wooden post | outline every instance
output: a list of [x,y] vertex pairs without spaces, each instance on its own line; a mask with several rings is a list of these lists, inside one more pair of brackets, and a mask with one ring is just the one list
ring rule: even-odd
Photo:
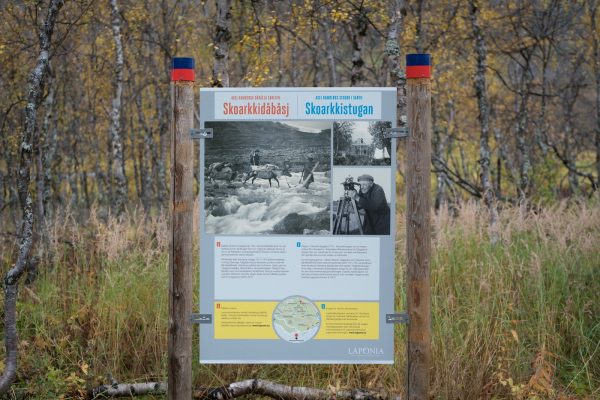
[[431,140],[431,101],[430,58],[428,54],[408,54],[406,58],[407,71],[407,108],[409,133],[407,143],[407,208],[406,212],[407,246],[407,311],[409,315],[408,336],[408,372],[407,377],[408,399],[429,399],[431,347],[431,318],[430,267],[431,238],[430,233],[430,184]]
[[172,110],[170,130],[171,140],[171,194],[170,198],[171,226],[169,264],[169,319],[168,342],[168,400],[188,400],[192,398],[192,326],[190,322],[193,295],[192,288],[192,240],[194,195],[193,190],[193,152],[194,146],[189,132],[193,127],[194,105],[194,58],[173,58],[171,97]]

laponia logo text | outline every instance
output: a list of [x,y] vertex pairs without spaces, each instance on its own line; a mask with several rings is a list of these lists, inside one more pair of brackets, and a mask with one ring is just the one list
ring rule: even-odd
[[383,355],[384,353],[383,348],[379,347],[352,347],[354,348],[349,347],[348,350],[348,354],[357,356],[364,355]]

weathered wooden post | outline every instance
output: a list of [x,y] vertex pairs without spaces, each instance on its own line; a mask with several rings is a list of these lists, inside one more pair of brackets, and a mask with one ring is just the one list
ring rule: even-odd
[[170,130],[171,140],[171,194],[170,199],[171,221],[169,264],[169,319],[168,342],[168,399],[173,400],[188,400],[192,398],[192,325],[190,321],[192,310],[192,240],[194,195],[193,190],[193,152],[194,146],[189,132],[193,128],[194,94],[193,89],[194,79],[194,58],[173,58],[171,85],[171,101],[172,109]]
[[431,238],[430,233],[430,177],[431,143],[431,76],[430,56],[426,54],[408,54],[406,58],[408,135],[407,144],[407,208],[406,212],[407,246],[407,311],[409,315],[408,336],[408,374],[407,379],[408,399],[429,399],[431,347],[431,314],[430,269]]

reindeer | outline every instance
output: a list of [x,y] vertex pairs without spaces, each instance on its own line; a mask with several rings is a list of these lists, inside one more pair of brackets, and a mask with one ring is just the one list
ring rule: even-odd
[[208,178],[209,182],[214,182],[218,179],[221,180],[225,180],[230,183],[238,174],[233,170],[231,163],[227,162],[218,162],[216,163],[212,163],[206,170],[205,176]]
[[251,183],[253,184],[255,179],[257,178],[264,179],[268,179],[270,187],[272,187],[272,182],[273,178],[277,183],[279,189],[280,186],[279,181],[277,178],[278,174],[274,171],[280,170],[279,166],[272,164],[266,164],[259,166],[252,166],[252,171],[248,173],[242,184],[244,184],[250,179],[252,179]]

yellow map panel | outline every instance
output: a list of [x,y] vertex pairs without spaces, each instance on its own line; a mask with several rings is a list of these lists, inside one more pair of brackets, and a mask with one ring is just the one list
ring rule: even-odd
[[[314,302],[321,315],[320,329],[314,340],[333,340],[337,339],[364,340],[379,340],[379,302]],[[214,303],[214,339],[279,339],[272,326],[273,313],[278,302],[234,302],[226,301]]]
[[321,326],[315,340],[322,339],[330,339],[375,340],[379,339],[379,302],[316,302],[317,306],[321,313]]
[[279,339],[272,327],[272,314],[278,302],[216,302],[214,306],[214,329],[215,339]]

